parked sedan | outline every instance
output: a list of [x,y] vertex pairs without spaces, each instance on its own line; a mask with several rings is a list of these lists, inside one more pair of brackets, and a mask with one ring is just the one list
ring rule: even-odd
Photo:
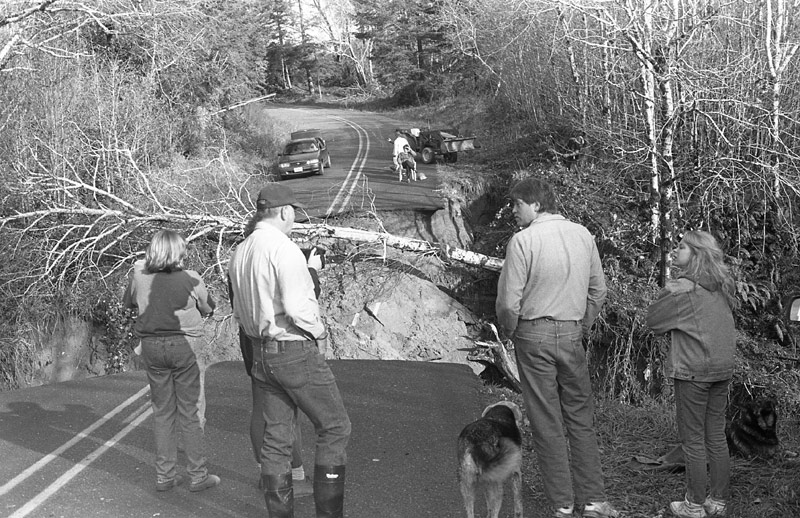
[[319,134],[318,130],[305,130],[292,133],[290,141],[279,155],[277,168],[279,181],[296,176],[313,174],[322,175],[325,167],[331,167],[331,161],[325,140]]

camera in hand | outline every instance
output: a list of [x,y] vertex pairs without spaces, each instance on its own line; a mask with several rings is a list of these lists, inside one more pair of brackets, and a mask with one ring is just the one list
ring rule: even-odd
[[326,267],[325,266],[325,257],[326,249],[318,246],[313,246],[310,248],[305,248],[301,249],[307,262],[312,251],[312,250],[316,250],[317,254],[320,258],[322,268]]

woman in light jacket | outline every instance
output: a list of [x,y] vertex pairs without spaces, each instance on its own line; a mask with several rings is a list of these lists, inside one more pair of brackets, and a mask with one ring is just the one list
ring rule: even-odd
[[666,376],[673,378],[676,407],[676,423],[686,463],[686,492],[684,500],[670,503],[670,510],[675,517],[700,518],[707,516],[724,516],[729,495],[730,463],[725,433],[725,419],[730,381],[733,375],[736,334],[732,310],[736,306],[734,281],[724,263],[722,251],[712,235],[703,231],[690,231],[683,238],[675,252],[673,264],[681,270],[676,280],[669,281],[648,310],[646,323],[656,334],[671,333],[671,346],[667,357]]

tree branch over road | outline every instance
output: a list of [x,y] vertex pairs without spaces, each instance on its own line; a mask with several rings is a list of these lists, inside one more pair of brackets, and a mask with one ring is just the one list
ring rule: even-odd
[[[221,197],[208,201],[198,199],[178,184],[151,186],[142,172],[138,182],[130,182],[127,197],[137,201],[128,201],[106,189],[87,183],[76,177],[33,175],[30,180],[38,188],[31,191],[47,192],[47,199],[39,202],[34,210],[14,210],[0,217],[0,231],[15,254],[31,253],[24,247],[36,242],[36,253],[42,257],[41,261],[32,260],[33,267],[18,275],[28,278],[33,286],[43,280],[57,280],[59,285],[69,285],[87,274],[106,278],[132,262],[140,253],[153,228],[170,226],[182,229],[189,241],[215,236],[217,243],[214,268],[222,275],[229,251],[240,235],[252,207],[240,200],[251,198],[244,188],[234,188],[231,183],[220,181],[215,190]],[[333,226],[326,224],[307,224],[297,223],[294,232],[295,236],[331,239],[366,244],[375,244],[415,253],[436,255],[446,261],[451,261],[499,272],[503,260],[470,251],[380,232]],[[189,202],[184,208],[171,207],[167,200],[182,197]]]

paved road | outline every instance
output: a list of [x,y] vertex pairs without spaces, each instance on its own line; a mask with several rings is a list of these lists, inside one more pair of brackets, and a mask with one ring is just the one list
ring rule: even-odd
[[275,126],[284,130],[287,138],[292,130],[318,128],[327,141],[333,166],[325,171],[324,175],[295,178],[284,181],[298,194],[299,200],[308,206],[308,214],[312,219],[334,217],[351,212],[394,210],[437,210],[445,206],[437,191],[439,184],[436,166],[419,163],[418,169],[427,175],[427,180],[410,183],[400,183],[391,168],[392,145],[387,139],[394,138],[394,128],[410,126],[408,124],[373,113],[330,108],[282,106],[265,103],[265,115],[275,121]]
[[[223,478],[221,486],[199,494],[190,493],[185,484],[168,493],[156,493],[154,485],[152,422],[144,372],[136,372],[0,393],[0,517],[265,517],[265,504],[255,485],[257,476],[247,436],[250,395],[249,383],[240,362],[222,362],[209,368],[206,388],[208,403],[206,433],[211,471]],[[455,440],[462,426],[477,417],[482,409],[481,382],[467,365],[396,361],[334,360],[329,363],[335,373],[353,424],[347,475],[346,514],[348,518],[452,518],[464,516],[455,478]],[[306,498],[296,501],[296,518],[314,517],[313,499]],[[302,422],[306,446],[313,444],[313,430],[307,419]],[[305,465],[313,466],[312,448],[305,447]]]

